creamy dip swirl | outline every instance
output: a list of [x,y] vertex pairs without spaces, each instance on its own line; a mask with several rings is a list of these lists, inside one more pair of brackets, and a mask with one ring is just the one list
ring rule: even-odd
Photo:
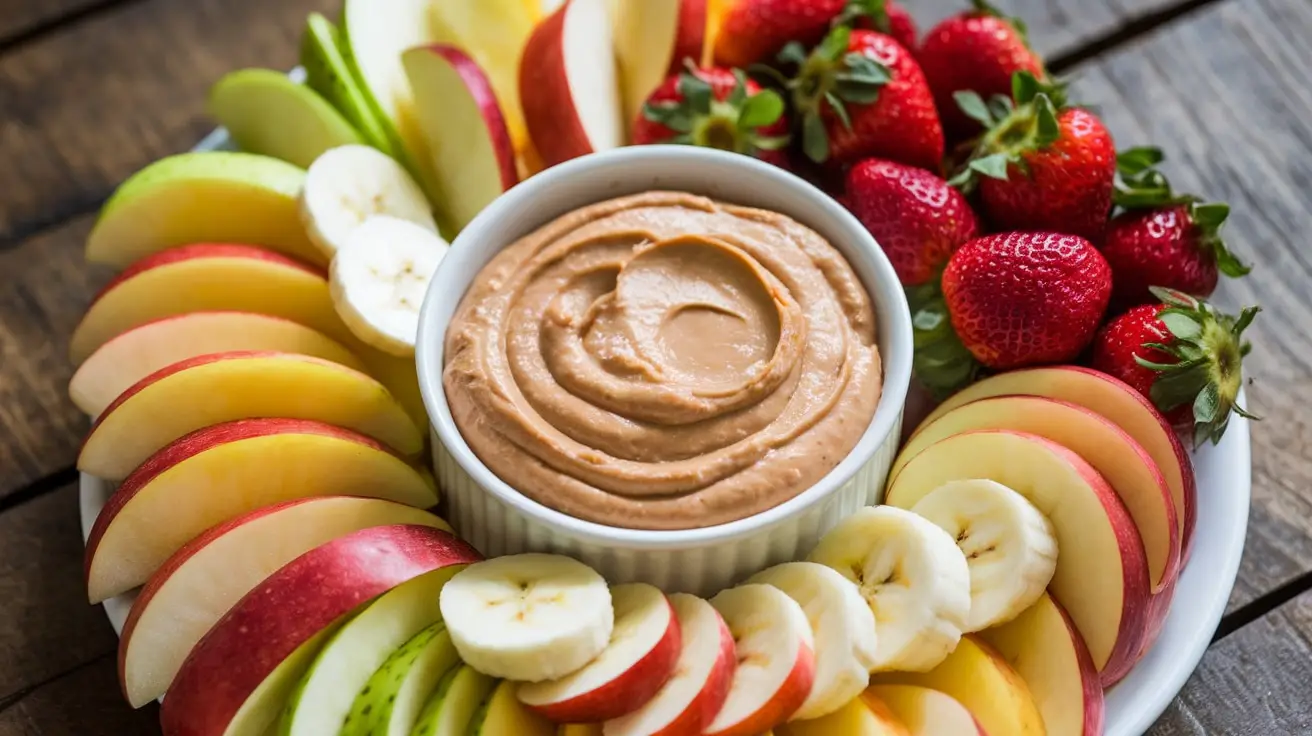
[[709,526],[744,518],[780,504],[809,488],[843,459],[868,427],[881,393],[881,369],[869,296],[844,258],[818,233],[778,213],[725,204],[683,192],[650,192],[600,203],[568,213],[503,250],[479,273],[447,330],[444,387],[457,427],[476,455],[503,481],[540,503],[577,518],[634,529],[682,529]]

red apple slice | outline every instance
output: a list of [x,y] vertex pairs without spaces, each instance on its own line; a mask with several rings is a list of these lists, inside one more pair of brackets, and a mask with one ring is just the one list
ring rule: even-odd
[[624,145],[624,127],[612,40],[612,25],[603,0],[570,0],[540,24],[531,35],[523,53],[519,73],[520,97],[529,133],[535,148],[547,165],[554,165],[573,158]]
[[725,704],[715,718],[702,732],[707,736],[755,736],[787,721],[805,701],[814,682],[815,664],[813,637],[809,623],[801,606],[777,588],[761,584],[746,584],[721,592],[710,602],[723,617],[734,637],[737,666]]
[[489,79],[473,60],[460,49],[445,44],[410,49],[401,56],[415,100],[419,126],[426,141],[437,188],[437,205],[445,223],[459,231],[493,200],[518,182],[514,146]]
[[1016,370],[987,378],[959,392],[945,401],[925,420],[925,424],[960,406],[980,399],[1006,395],[1025,395],[1042,396],[1075,404],[1097,412],[1122,428],[1148,453],[1165,477],[1175,505],[1182,544],[1182,559],[1186,562],[1196,520],[1196,495],[1195,478],[1189,457],[1169,423],[1145,397],[1126,384],[1105,374],[1081,366],[1056,366]]
[[310,327],[342,342],[351,338],[333,308],[326,273],[290,257],[254,246],[222,244],[197,244],[173,248],[137,261],[97,293],[70,341],[70,355],[74,364],[79,364],[112,338],[131,329],[165,317],[199,311],[232,310],[279,316]]
[[1043,397],[1017,395],[981,399],[961,406],[922,426],[906,444],[890,472],[895,482],[897,473],[919,452],[941,439],[974,429],[1007,429],[1035,434],[1057,443],[1078,454],[1109,482],[1129,511],[1143,541],[1154,594],[1174,583],[1180,569],[1180,543],[1176,512],[1166,481],[1154,462],[1141,446],[1115,424],[1093,411],[1073,404]]
[[76,405],[92,417],[98,416],[118,395],[146,376],[176,362],[201,355],[239,350],[272,351],[304,354],[338,363],[360,371],[365,370],[358,358],[339,343],[308,327],[284,318],[247,312],[216,311],[194,313],[159,319],[129,330],[106,342],[81,365],[70,381],[69,394]]
[[141,707],[164,694],[188,654],[217,621],[250,590],[287,563],[318,546],[361,529],[399,524],[422,525],[450,531],[445,522],[427,511],[386,500],[337,496],[299,499],[259,509],[212,528],[176,552],[159,568],[138,596],[123,627],[118,656],[119,677],[126,697],[133,707]]
[[615,586],[611,591],[615,620],[610,641],[606,649],[581,670],[559,680],[523,685],[518,692],[519,699],[532,710],[558,723],[586,723],[610,720],[632,712],[653,698],[671,676],[682,646],[678,619],[669,601],[659,589],[644,583]]
[[263,734],[271,726],[326,638],[360,605],[406,581],[435,570],[475,562],[482,558],[472,547],[448,533],[427,526],[391,525],[366,529],[321,545],[293,560],[257,586],[221,618],[184,661],[163,702],[160,716],[163,733],[173,736],[235,736],[239,734]]
[[316,420],[350,429],[374,438],[409,457],[420,453],[424,439],[403,409],[381,384],[364,374],[341,365],[303,355],[271,352],[233,352],[199,356],[174,364],[148,376],[120,395],[97,419],[81,449],[77,465],[81,471],[109,480],[122,480],[149,457],[186,434],[211,425],[246,418],[278,417]]
[[885,503],[908,509],[931,491],[949,481],[976,478],[992,479],[1024,495],[1051,521],[1058,543],[1058,561],[1049,590],[1068,610],[1088,646],[1105,686],[1125,676],[1138,654],[1148,624],[1150,588],[1142,542],[1127,509],[1100,474],[1074,452],[1039,436],[1008,430],[971,431],[939,441],[913,457],[887,488]]
[[645,0],[641,2],[621,2],[615,4],[614,30],[615,48],[624,103],[625,122],[631,124],[637,119],[648,96],[670,75],[681,71],[686,59],[696,63],[700,60],[707,28],[707,0]]
[[705,600],[686,594],[672,594],[669,599],[680,628],[681,648],[672,676],[650,700],[633,712],[619,718],[605,722],[603,731],[608,736],[699,736],[725,703],[736,666],[735,648],[733,636],[720,614]]
[[965,706],[951,696],[925,687],[910,685],[877,685],[869,688],[861,697],[873,708],[886,708],[892,712],[910,736],[991,736]]
[[381,498],[424,509],[436,505],[437,497],[432,478],[365,435],[315,421],[271,418],[238,421],[205,427],[163,448],[132,473],[116,490],[98,516],[88,538],[85,569],[91,603],[97,603],[143,584],[171,555],[207,529],[267,505],[300,498],[341,495]]
[[1010,623],[978,634],[1001,654],[1026,683],[1042,715],[1047,736],[1102,736],[1104,723],[1104,695],[1097,671],[1082,638],[1067,613],[1047,594]]

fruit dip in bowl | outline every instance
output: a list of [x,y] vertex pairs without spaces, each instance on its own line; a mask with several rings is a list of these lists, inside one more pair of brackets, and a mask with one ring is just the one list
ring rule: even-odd
[[552,550],[576,555],[616,581],[643,580],[672,590],[713,591],[774,562],[802,557],[825,531],[859,507],[877,502],[897,441],[910,371],[911,338],[908,309],[892,269],[870,236],[840,205],[797,177],[742,156],[689,147],[657,145],[594,155],[551,169],[509,191],[466,228],[439,269],[423,307],[417,351],[421,387],[433,422],[435,464],[455,528],[486,554]]

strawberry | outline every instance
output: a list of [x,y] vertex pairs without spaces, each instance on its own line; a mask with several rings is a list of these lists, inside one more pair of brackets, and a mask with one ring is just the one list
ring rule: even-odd
[[1118,179],[1114,202],[1124,210],[1110,221],[1102,248],[1114,274],[1113,302],[1120,307],[1157,301],[1149,291],[1153,285],[1207,298],[1215,290],[1220,272],[1230,277],[1241,277],[1251,271],[1226,248],[1219,231],[1229,213],[1228,205],[1220,203],[1204,203],[1194,196],[1173,194],[1165,177],[1152,168],[1162,160],[1161,151],[1151,148],[1135,148],[1118,154]]
[[890,36],[867,30],[853,30],[840,24],[808,57],[799,43],[789,44],[780,55],[780,61],[799,65],[798,77],[787,83],[802,121],[803,152],[814,161],[840,165],[875,156],[934,171],[940,170],[944,146],[942,131],[930,93],[919,67],[910,53]]
[[634,128],[634,144],[677,143],[716,148],[750,155],[781,165],[785,162],[782,149],[788,142],[788,122],[784,114],[784,102],[776,92],[763,89],[739,70],[719,68],[696,68],[690,66],[689,71],[668,77],[648,98]]
[[1152,292],[1162,303],[1138,305],[1107,324],[1097,335],[1092,361],[1093,368],[1120,379],[1151,399],[1176,426],[1189,431],[1196,447],[1206,441],[1219,442],[1232,413],[1255,419],[1236,402],[1242,384],[1242,361],[1252,347],[1241,336],[1261,308],[1248,306],[1236,317],[1221,313],[1208,303],[1178,291],[1153,287]]
[[928,283],[935,279],[954,251],[977,234],[979,223],[964,196],[942,179],[926,171],[882,159],[867,159],[853,166],[846,178],[846,198],[849,208],[874,236],[892,264],[904,286],[916,286]]
[[987,102],[971,91],[956,95],[965,112],[988,126],[967,166],[951,181],[969,191],[977,182],[986,218],[998,229],[1067,233],[1101,244],[1111,208],[1116,169],[1116,156],[1112,137],[1100,119],[1089,111],[1064,105],[1064,94],[1060,86],[1042,83],[1026,71],[1015,75],[1012,101],[999,96]]
[[918,32],[914,19],[904,7],[894,0],[849,0],[848,4],[838,20],[858,28],[874,30],[890,36],[909,51],[915,51],[918,45]]
[[1111,292],[1111,271],[1102,255],[1085,238],[1055,233],[1010,233],[982,237],[966,243],[951,256],[941,284],[951,323],[965,346],[983,365],[996,369],[1071,361],[1086,347],[1102,320]]
[[815,45],[824,37],[831,24],[846,8],[849,0],[724,0],[730,4],[721,19],[719,29],[715,39],[714,56],[716,63],[723,66],[744,68],[755,63],[768,61],[789,42],[797,42],[808,47]]
[[948,18],[927,33],[917,56],[936,100],[945,130],[951,140],[970,138],[982,131],[980,125],[961,111],[954,98],[958,92],[971,91],[984,99],[1010,94],[1014,73],[1023,71],[1041,79],[1045,77],[1043,60],[1028,46],[1024,24],[1019,20],[1006,17],[981,0],[973,0],[974,9]]

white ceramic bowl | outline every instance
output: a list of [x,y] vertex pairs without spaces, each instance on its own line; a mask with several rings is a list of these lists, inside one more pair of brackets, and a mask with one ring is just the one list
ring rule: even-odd
[[[790,173],[744,156],[689,146],[630,147],[577,159],[538,174],[500,197],[463,230],[439,268],[422,309],[417,346],[419,381],[434,428],[434,461],[453,525],[463,537],[488,556],[543,550],[571,555],[591,565],[613,582],[643,580],[665,589],[710,594],[772,564],[805,556],[824,532],[858,508],[878,502],[899,439],[903,405],[911,376],[912,334],[906,299],[891,265],[865,228],[832,198]],[[781,212],[818,231],[845,255],[872,297],[877,319],[877,338],[884,369],[884,391],[873,420],[850,455],[811,488],[779,506],[748,518],[707,528],[673,531],[629,530],[576,519],[531,500],[495,476],[473,453],[454,424],[442,385],[444,336],[460,300],[479,271],[498,251],[564,213],[614,197],[658,189],[687,191],[724,201]]]

